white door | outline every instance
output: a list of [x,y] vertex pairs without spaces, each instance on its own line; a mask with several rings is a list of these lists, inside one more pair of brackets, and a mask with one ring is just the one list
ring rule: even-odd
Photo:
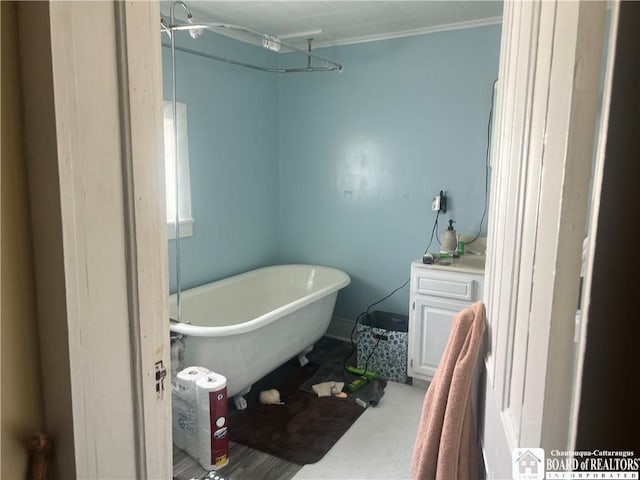
[[511,478],[511,450],[517,447],[569,450],[571,445],[569,423],[573,374],[574,328],[593,149],[605,16],[605,2],[505,2],[496,119],[493,131],[491,204],[485,301],[487,305],[488,339],[484,369],[483,400],[480,415],[482,448],[488,478]]

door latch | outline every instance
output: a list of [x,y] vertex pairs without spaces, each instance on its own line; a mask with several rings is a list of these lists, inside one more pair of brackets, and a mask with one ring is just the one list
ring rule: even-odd
[[164,382],[165,377],[166,379],[167,371],[165,367],[162,360],[155,363],[155,385],[156,395],[157,399],[163,399],[164,389],[165,391]]

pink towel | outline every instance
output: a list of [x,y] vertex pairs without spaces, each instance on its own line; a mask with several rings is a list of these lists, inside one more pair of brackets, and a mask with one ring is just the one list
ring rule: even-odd
[[443,480],[465,480],[478,478],[478,460],[476,438],[476,429],[471,406],[471,389],[475,365],[482,341],[485,324],[485,311],[484,304],[479,302],[459,312],[454,318],[447,344],[440,364],[428,389],[425,399],[413,454],[411,470],[413,479],[418,480],[434,479]]

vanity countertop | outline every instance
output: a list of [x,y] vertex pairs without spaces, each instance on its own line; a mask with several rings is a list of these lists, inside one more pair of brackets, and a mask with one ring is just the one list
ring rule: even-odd
[[421,260],[414,262],[427,269],[444,270],[477,274],[484,274],[485,263],[486,259],[486,255],[478,255],[466,254],[456,258],[450,258],[438,259],[434,264],[423,264]]

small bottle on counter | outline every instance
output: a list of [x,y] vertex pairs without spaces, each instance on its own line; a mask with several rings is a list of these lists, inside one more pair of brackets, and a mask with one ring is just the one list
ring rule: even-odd
[[460,235],[458,235],[457,240],[457,251],[458,255],[463,255],[464,253],[465,242],[461,239]]

